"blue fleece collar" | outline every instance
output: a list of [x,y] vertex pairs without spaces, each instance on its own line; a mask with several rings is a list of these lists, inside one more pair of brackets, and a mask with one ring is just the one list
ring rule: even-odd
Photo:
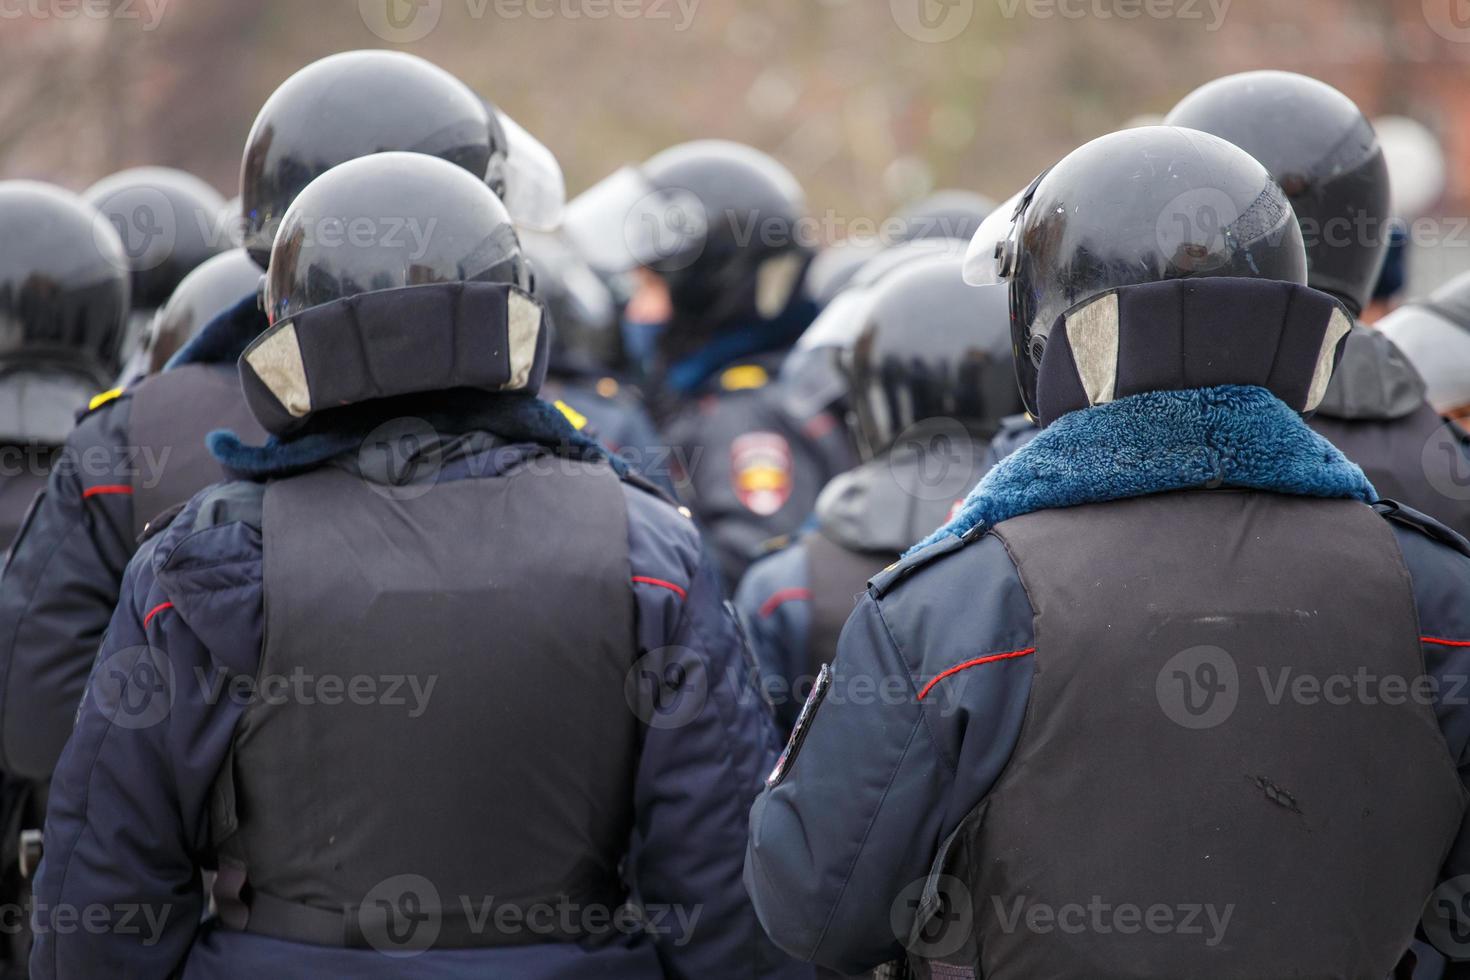
[[165,370],[192,363],[219,364],[233,364],[255,338],[270,326],[264,313],[259,310],[256,296],[251,294],[207,323],[200,331],[172,356],[165,366]]
[[458,390],[408,398],[384,399],[320,413],[304,430],[285,436],[271,435],[262,446],[247,445],[230,430],[214,430],[205,440],[212,454],[229,472],[239,478],[258,479],[284,476],[317,466],[345,453],[355,452],[375,429],[391,420],[408,417],[421,419],[435,432],[452,436],[478,431],[488,432],[508,442],[538,446],[558,456],[588,461],[606,461],[621,477],[629,474],[625,461],[573,427],[560,410],[533,396],[521,394],[492,395],[472,390]]
[[1296,495],[1376,501],[1378,495],[1359,467],[1304,423],[1297,413],[1262,387],[1232,385],[1188,390],[1146,392],[1063,416],[988,473],[970,493],[956,517],[909,550],[915,552],[949,535],[962,536],[978,527],[991,528],[1007,519],[1042,510],[1129,498],[1176,490],[1228,486]]

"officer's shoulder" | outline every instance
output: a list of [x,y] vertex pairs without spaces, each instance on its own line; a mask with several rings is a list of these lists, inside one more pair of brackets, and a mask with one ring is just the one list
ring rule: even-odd
[[875,598],[882,598],[913,577],[916,573],[973,544],[984,536],[978,528],[962,536],[948,534],[921,548],[911,551],[873,577],[869,583],[869,593]]
[[1465,556],[1470,559],[1470,541],[1455,531],[1434,518],[1394,500],[1386,499],[1373,503],[1373,509],[1382,517],[1398,527],[1411,529]]
[[76,413],[76,421],[79,425],[92,416],[104,417],[111,414],[130,400],[135,385],[115,387],[95,395]]
[[263,522],[263,502],[266,489],[266,483],[246,480],[234,480],[206,487],[181,509],[188,513],[190,530],[196,531],[240,522],[259,530]]

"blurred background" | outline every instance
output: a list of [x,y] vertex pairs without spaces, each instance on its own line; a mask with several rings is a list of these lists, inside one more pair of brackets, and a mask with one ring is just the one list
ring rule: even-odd
[[1166,110],[1196,85],[1227,72],[1270,67],[1309,73],[1343,89],[1373,117],[1408,117],[1423,128],[1390,121],[1410,161],[1398,188],[1402,217],[1424,219],[1411,237],[1409,293],[1420,293],[1470,263],[1470,173],[1470,3],[1460,0],[849,0],[0,0],[0,177],[37,177],[78,189],[126,165],[165,164],[196,172],[233,197],[243,142],[259,105],[291,72],[327,53],[362,47],[400,48],[439,62],[509,112],[559,154],[573,194],[622,164],[687,138],[718,136],[749,142],[778,156],[804,181],[814,214],[839,238],[935,187],[965,187],[1002,199],[1079,143]]

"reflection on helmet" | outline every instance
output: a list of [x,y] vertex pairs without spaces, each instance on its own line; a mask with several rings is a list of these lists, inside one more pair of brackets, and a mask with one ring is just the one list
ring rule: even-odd
[[111,380],[117,367],[119,348],[130,301],[129,259],[120,238],[106,218],[75,194],[44,183],[16,180],[0,182],[0,359],[54,360],[71,364],[90,374],[99,386]]
[[267,315],[272,324],[311,308],[361,293],[407,286],[463,281],[507,282],[529,289],[529,276],[515,232],[503,205],[481,181],[460,179],[460,172],[422,154],[391,153],[355,160],[334,169],[301,192],[281,221],[266,276],[264,295]]
[[1201,130],[1231,141],[1259,160],[1286,193],[1301,225],[1306,245],[1310,285],[1340,298],[1356,316],[1369,302],[1391,236],[1391,203],[1387,164],[1372,125],[1352,101],[1329,85],[1305,76],[1275,70],[1232,75],[1206,84],[1180,102],[1167,118],[1167,124]]
[[1028,411],[1036,415],[1036,376],[1047,336],[1062,313],[1090,297],[1119,286],[1198,277],[1250,277],[1305,284],[1306,268],[1301,233],[1282,191],[1260,164],[1234,145],[1204,133],[1169,127],[1144,127],[1103,136],[1074,151],[1038,179],[1022,200],[1005,248],[1012,252],[1001,266],[1010,283],[1012,341],[1018,380]]
[[1005,417],[1021,410],[1010,359],[1007,288],[1000,285],[969,287],[961,277],[962,258],[958,253],[910,263],[875,285],[864,308],[850,352],[842,360],[849,380],[856,440],[867,457],[878,455],[893,445],[905,431],[925,421],[943,419],[959,423],[978,440],[989,440]]
[[132,369],[124,371],[124,376],[151,374],[162,370],[167,361],[209,322],[244,299],[255,295],[262,272],[244,251],[237,248],[210,259],[186,276],[174,293],[153,317],[146,340]]
[[245,245],[259,265],[266,266],[278,223],[296,196],[316,178],[338,164],[381,151],[409,151],[437,157],[460,166],[479,179],[486,179],[491,158],[491,115],[481,100],[453,75],[420,58],[401,52],[367,50],[335,54],[309,65],[287,79],[264,104],[248,136],[242,164],[240,189],[245,221]]

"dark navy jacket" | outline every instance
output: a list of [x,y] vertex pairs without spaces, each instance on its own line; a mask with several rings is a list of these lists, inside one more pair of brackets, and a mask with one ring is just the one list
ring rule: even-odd
[[[900,958],[914,918],[918,884],[928,876],[940,845],[983,800],[1005,768],[1018,739],[1036,666],[1033,606],[1002,540],[972,520],[954,525],[965,537],[939,534],[876,579],[842,632],[829,691],[810,724],[795,736],[786,777],[765,790],[752,809],[745,879],[762,920],[777,943],[794,955],[848,974]],[[1437,522],[1382,504],[1412,582],[1426,671],[1442,683],[1434,712],[1463,781],[1470,785],[1470,705],[1464,697],[1470,666],[1470,546]],[[1144,493],[1115,489],[1126,482],[1124,468],[1090,471],[1074,461],[1132,459],[1147,483],[1154,461],[1139,453],[1089,455],[1086,444],[1044,447],[1046,459],[1029,447],[1011,458],[1024,464],[1009,491],[1016,512]],[[1270,469],[1276,460],[1222,452],[1185,480],[1157,480],[1156,490],[1167,495],[1214,492],[1210,488],[1243,484],[1294,494],[1342,495]],[[1071,496],[1048,502],[1025,498],[1037,488],[1027,474],[1072,475]],[[1463,832],[1444,868],[1445,879],[1470,871],[1470,839]],[[1229,467],[1265,466],[1259,473],[1231,473]],[[981,496],[1001,471],[993,471],[974,496]],[[1320,447],[1303,458],[1321,461]]]
[[[251,676],[258,669],[262,640],[261,484],[233,483],[205,491],[141,548],[126,570],[117,609],[52,784],[45,859],[36,884],[38,942],[30,965],[37,979],[107,977],[486,977],[809,976],[808,969],[784,960],[764,938],[739,881],[748,807],[775,753],[770,711],[749,686],[749,668],[733,622],[724,610],[692,523],[650,493],[626,485],[631,590],[635,598],[638,647],[674,663],[699,663],[712,681],[687,724],[647,727],[634,780],[636,828],[629,854],[630,885],[644,904],[698,909],[699,921],[651,941],[641,936],[593,950],[561,945],[426,952],[407,962],[368,951],[298,945],[200,923],[206,908],[199,873],[211,863],[209,806],[214,785],[244,708],[236,699],[212,697],[194,679],[222,667]],[[128,672],[121,697],[144,698],[143,725],[103,706],[118,684],[114,666],[144,645],[165,656],[170,683]],[[511,445],[446,463],[439,479],[493,479],[539,457],[540,447]],[[62,913],[69,909],[92,909],[113,928],[70,930]],[[665,709],[684,712],[679,690]]]
[[[832,479],[819,497],[813,514],[815,528],[784,549],[753,564],[742,580],[734,598],[783,733],[789,732],[815,677],[814,664],[831,663],[836,649],[813,649],[813,620],[817,602],[845,603],[849,610],[866,585],[866,574],[898,559],[903,552],[945,522],[964,497],[989,468],[985,443],[957,443],[950,460],[937,461],[913,450],[922,443],[915,440]],[[826,548],[813,552],[811,534],[821,534],[844,559],[814,580],[812,562],[830,561]],[[816,595],[818,588],[840,591],[840,595]]]
[[[168,461],[168,447],[144,446],[130,436],[133,387],[98,395],[68,437],[43,495],[0,580],[0,770],[35,780],[47,779],[70,729],[87,674],[115,606],[124,570],[137,545],[133,494],[135,483],[159,479]],[[265,325],[252,297],[206,326],[170,365],[198,363],[234,376],[236,356]],[[219,423],[200,418],[203,432]]]

